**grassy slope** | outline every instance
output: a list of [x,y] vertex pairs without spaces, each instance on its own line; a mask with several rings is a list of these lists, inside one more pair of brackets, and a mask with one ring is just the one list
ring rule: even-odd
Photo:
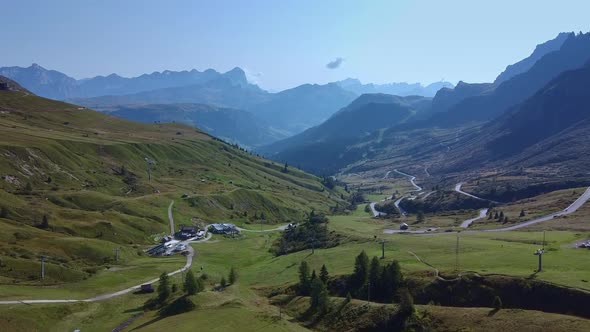
[[[282,166],[250,155],[190,127],[174,124],[139,124],[118,119],[72,105],[37,97],[26,93],[0,91],[0,176],[0,206],[8,210],[8,216],[0,219],[0,287],[5,290],[0,297],[18,296],[18,287],[6,285],[15,283],[38,286],[39,255],[48,256],[46,284],[71,284],[75,296],[92,295],[97,291],[90,287],[76,285],[126,285],[153,267],[139,254],[157,235],[169,232],[167,208],[171,200],[175,199],[174,214],[176,226],[199,220],[206,222],[228,221],[240,224],[254,222],[251,217],[265,212],[266,224],[300,220],[310,209],[325,210],[339,200],[339,194],[323,188],[318,178],[292,168],[286,173],[281,172]],[[115,247],[122,247],[120,268],[128,274],[121,272],[117,278],[106,277],[105,267],[113,264]],[[148,181],[145,157],[155,158],[152,182]],[[50,230],[37,229],[44,215],[49,217]],[[122,165],[135,181],[130,185],[120,173]],[[41,292],[56,293],[46,288],[36,288]],[[25,192],[26,183],[31,183],[32,191]],[[30,296],[26,286],[21,295]],[[187,194],[189,198],[181,199],[181,194]]]
[[[339,231],[349,228],[359,229],[358,234],[346,233],[351,235],[343,245],[333,248],[316,250],[313,255],[306,251],[275,258],[268,250],[273,240],[278,236],[278,232],[258,233],[246,233],[235,239],[214,236],[212,241],[194,245],[198,255],[192,269],[199,275],[202,266],[210,281],[207,291],[194,297],[199,307],[193,312],[159,320],[153,311],[133,323],[132,328],[141,326],[140,331],[150,331],[173,325],[181,330],[196,326],[211,328],[239,328],[244,331],[265,330],[298,330],[298,326],[285,320],[276,320],[277,310],[261,292],[295,283],[297,279],[297,267],[302,260],[306,260],[312,268],[318,270],[325,262],[331,275],[347,274],[352,273],[354,258],[361,250],[366,250],[370,257],[380,255],[380,243],[372,241],[373,231],[384,226],[358,217],[339,217],[331,219],[331,227]],[[461,254],[459,259],[461,270],[473,270],[482,273],[498,273],[529,277],[536,266],[536,259],[531,253],[537,248],[541,238],[540,234],[532,232],[511,232],[499,234],[463,234],[460,241]],[[400,261],[404,273],[409,274],[415,273],[423,278],[433,278],[423,271],[431,270],[407,252],[412,251],[444,272],[451,274],[455,264],[454,252],[456,239],[454,234],[438,236],[386,236],[386,261],[395,259]],[[548,253],[544,258],[544,271],[535,278],[588,289],[587,277],[590,273],[590,266],[587,262],[587,251],[562,247],[579,236],[571,232],[550,232],[547,237],[548,243]],[[488,331],[497,326],[527,326],[533,318],[546,320],[574,330],[580,326],[582,320],[569,317],[511,310],[504,310],[493,317],[487,317],[488,309],[447,308],[432,306],[427,311],[451,328],[478,326],[479,319]],[[59,306],[60,310],[73,310],[59,327],[82,328],[89,331],[100,330],[99,326],[114,326],[136,313],[132,310],[138,306],[133,294],[125,297],[129,305],[118,304],[118,299],[79,307]],[[239,282],[222,293],[210,291],[212,284],[227,274],[231,266],[235,266],[239,274]],[[10,308],[0,306],[0,319],[14,316],[16,310],[25,306],[14,306]],[[49,323],[59,318],[48,317],[55,306],[35,306]],[[15,324],[33,324],[24,322],[32,316],[21,311],[16,311],[22,313],[22,317],[14,319]]]

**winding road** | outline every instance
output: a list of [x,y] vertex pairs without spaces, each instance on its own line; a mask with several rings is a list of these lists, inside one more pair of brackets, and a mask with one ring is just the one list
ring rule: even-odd
[[486,217],[488,210],[488,208],[484,208],[479,211],[479,215],[477,217],[463,221],[460,226],[460,227],[464,228],[468,228],[473,222]]
[[[84,302],[94,302],[109,299],[136,291],[140,289],[141,285],[155,283],[159,281],[159,277],[151,280],[143,282],[139,284],[116,292],[108,293],[85,299],[80,300],[72,299],[56,299],[26,300],[16,300],[0,301],[0,305],[23,304],[71,303]],[[191,267],[194,255],[194,249],[189,244],[191,239],[185,241],[179,242],[187,245],[188,254],[186,257],[186,262],[183,267],[175,271],[168,273],[169,277],[185,271]],[[173,200],[168,207],[168,215],[172,234],[174,234],[174,222],[172,214],[172,209],[174,202]],[[197,242],[203,242],[209,240],[212,234],[208,234],[206,238]]]
[[[510,226],[491,229],[473,230],[468,230],[462,231],[471,233],[480,232],[497,232],[510,231],[526,227],[535,224],[547,221],[557,217],[568,215],[575,212],[585,203],[590,199],[590,187],[588,187],[585,192],[566,208],[560,211],[526,221]],[[434,233],[428,230],[404,231],[392,229],[385,229],[382,233],[388,234],[405,233],[410,234],[433,235],[456,234],[455,232],[440,232]],[[488,209],[482,209],[478,217],[466,220],[461,225],[461,227],[466,228],[473,222],[484,217],[487,212],[482,212]]]
[[485,201],[489,201],[485,199],[484,199],[461,190],[462,185],[465,184],[462,182],[460,182],[456,184],[454,190],[455,191],[459,193],[475,199]]

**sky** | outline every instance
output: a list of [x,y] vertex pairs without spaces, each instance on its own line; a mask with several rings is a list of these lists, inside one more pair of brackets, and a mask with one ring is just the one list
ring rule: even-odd
[[162,70],[213,69],[224,72],[238,66],[245,70],[250,80],[267,89],[280,90],[306,83],[324,83],[351,77],[372,83],[449,81],[490,82],[507,66],[528,56],[538,44],[553,38],[561,31],[590,31],[590,1],[586,0],[372,0],[363,1],[333,0],[214,0],[205,1],[99,0],[54,0],[50,1],[0,0],[0,66],[28,66],[34,62],[48,69],[55,69],[78,79],[114,73],[129,77]]

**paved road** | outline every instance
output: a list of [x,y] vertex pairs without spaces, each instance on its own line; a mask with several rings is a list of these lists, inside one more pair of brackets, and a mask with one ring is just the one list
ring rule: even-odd
[[[515,230],[546,221],[551,220],[556,217],[567,215],[573,213],[577,210],[590,199],[590,187],[588,187],[585,192],[570,205],[566,209],[540,217],[536,218],[511,226],[492,229],[472,230],[466,230],[462,232],[498,232]],[[425,230],[407,231],[403,231],[391,229],[386,229],[382,232],[386,234],[403,233],[427,235],[433,235],[456,234],[455,232],[441,232],[435,233]],[[472,219],[462,222],[462,228],[465,223],[470,221],[472,222],[475,220]],[[480,217],[482,213],[482,210],[480,210]],[[479,217],[475,219],[476,221]]]
[[461,188],[463,184],[463,182],[460,182],[455,185],[454,191],[458,192],[459,193],[470,197],[473,198],[484,201],[488,201],[488,200],[481,198],[466,192],[461,190]]
[[175,231],[174,222],[172,211],[172,208],[174,204],[174,200],[172,200],[168,208],[168,216],[170,224],[170,231],[171,231],[170,235],[174,235]]
[[487,214],[488,210],[488,208],[484,208],[479,211],[479,215],[477,217],[463,221],[460,226],[460,227],[464,228],[468,228],[474,221],[485,218]]
[[529,226],[535,224],[553,219],[553,218],[571,214],[577,210],[585,203],[590,199],[590,187],[588,187],[585,192],[568,207],[561,211],[520,223],[512,226],[494,229],[482,230],[487,232],[508,231],[517,229]]
[[397,173],[410,178],[410,181],[413,186],[414,186],[415,190],[412,191],[414,192],[419,192],[423,190],[422,187],[418,186],[415,182],[416,177],[405,173],[400,171],[396,169],[397,170],[393,170]]
[[[65,299],[61,300],[57,299],[51,300],[45,299],[37,300],[22,300],[0,301],[0,305],[23,304],[38,304],[61,303],[93,302],[100,301],[112,298],[133,292],[139,290],[142,284],[155,283],[159,281],[159,277],[151,280],[143,282],[141,284],[121,290],[116,292],[104,294],[93,297],[87,299],[79,300]],[[170,276],[177,275],[175,274],[181,273],[189,269],[192,264],[193,259],[194,255],[194,250],[189,244],[186,249],[190,252],[186,257],[186,262],[185,266],[180,269],[167,274]],[[187,243],[190,241],[183,241]]]
[[249,232],[260,233],[278,231],[282,231],[286,230],[289,225],[290,224],[284,224],[286,225],[281,225],[275,228],[269,229],[259,230],[247,229],[239,227],[235,227],[240,231],[244,231]]

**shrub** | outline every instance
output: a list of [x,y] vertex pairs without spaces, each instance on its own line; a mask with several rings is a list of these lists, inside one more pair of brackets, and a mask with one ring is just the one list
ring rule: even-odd
[[160,315],[165,317],[179,314],[187,312],[192,311],[196,306],[192,300],[185,296],[184,296],[177,299],[164,307],[160,311]]

